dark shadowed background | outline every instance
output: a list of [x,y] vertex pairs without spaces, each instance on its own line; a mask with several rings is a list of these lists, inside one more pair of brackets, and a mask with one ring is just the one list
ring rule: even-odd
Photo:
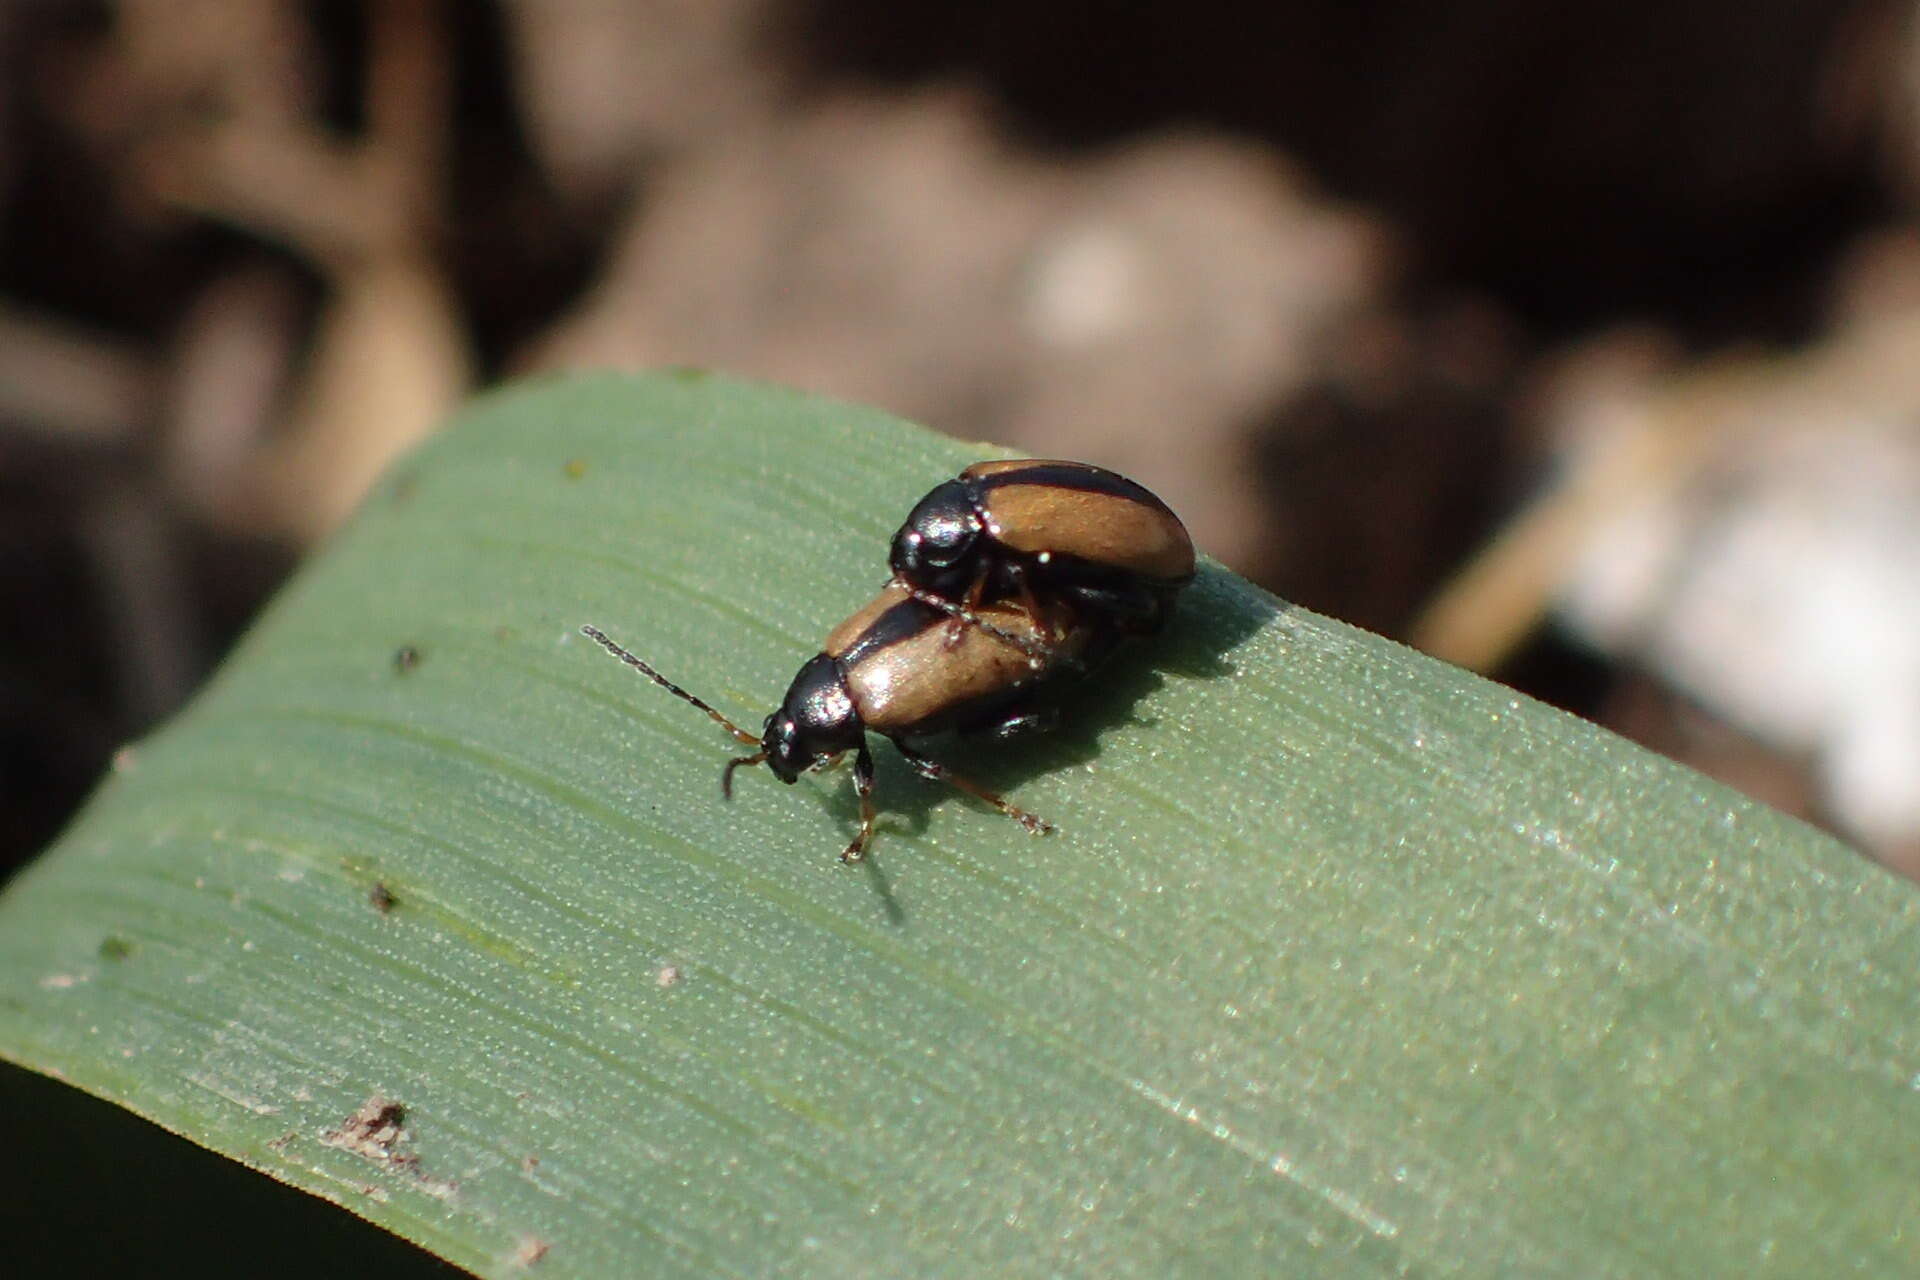
[[1888,0],[1698,0],[1547,6],[1510,0],[1134,4],[765,0],[304,4],[252,0],[26,1],[0,12],[0,871],[52,839],[118,749],[182,703],[301,556],[349,512],[366,483],[473,388],[544,367],[704,364],[868,401],[951,433],[1119,467],[1167,497],[1208,550],[1286,597],[1472,665],[1829,826],[1903,870],[1920,866],[1920,158],[1920,13]]

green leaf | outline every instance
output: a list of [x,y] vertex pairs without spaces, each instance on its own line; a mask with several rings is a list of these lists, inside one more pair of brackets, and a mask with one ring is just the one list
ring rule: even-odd
[[592,621],[750,727],[828,630],[883,580],[886,537],[914,499],[979,451],[845,404],[692,374],[533,383],[489,398],[387,481],[350,528],[294,582],[192,709],[124,759],[64,840],[0,899],[0,1053],[317,1194],[481,1273],[642,1274],[1838,1274],[1920,1273],[1920,916],[1911,890],[1810,830],[1593,728],[1385,641],[1288,607],[1213,566],[1202,571],[1167,636],[1131,651],[1072,698],[1065,730],[1019,748],[946,753],[1060,826],[1045,839],[883,760],[877,856],[863,869],[835,862],[856,813],[844,771],[786,786],[750,770],[723,803],[718,768],[735,745],[695,710],[618,666],[577,633]]

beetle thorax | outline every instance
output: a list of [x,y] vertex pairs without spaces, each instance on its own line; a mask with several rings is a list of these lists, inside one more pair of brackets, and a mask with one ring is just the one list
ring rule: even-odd
[[950,480],[934,489],[915,506],[896,536],[890,554],[891,569],[904,580],[929,588],[944,578],[967,576],[981,531],[980,516],[964,483]]

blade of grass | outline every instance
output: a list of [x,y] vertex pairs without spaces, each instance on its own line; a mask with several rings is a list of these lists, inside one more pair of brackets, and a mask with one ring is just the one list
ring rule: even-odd
[[1285,606],[1215,567],[1204,570],[1164,640],[1132,652],[1072,700],[1065,732],[1017,749],[953,755],[1061,828],[1044,840],[883,763],[878,854],[864,870],[835,864],[855,811],[842,773],[781,787],[756,770],[722,803],[717,771],[733,744],[703,716],[609,660],[576,629],[592,621],[735,719],[753,725],[831,626],[878,587],[887,537],[912,500],[979,451],[851,406],[692,373],[538,383],[493,396],[389,479],[348,531],[297,579],[188,714],[129,753],[67,836],[0,899],[0,1052],[351,1210],[475,1271],[574,1274],[1252,1273],[1901,1274],[1920,1267],[1920,1036],[1914,894],[1828,839],[1606,734],[1392,644]]

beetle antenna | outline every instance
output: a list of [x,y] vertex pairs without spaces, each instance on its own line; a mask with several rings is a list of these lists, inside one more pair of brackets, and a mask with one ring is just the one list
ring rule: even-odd
[[1041,641],[1013,634],[988,621],[963,605],[925,591],[896,577],[891,584],[899,587],[916,601],[937,609],[956,619],[975,627],[1011,646],[1026,656],[1030,667],[1039,670],[1052,655],[1052,648]]
[[[638,671],[663,688],[700,709],[738,740],[749,745],[759,745],[760,738],[740,728],[709,704],[669,680],[644,661],[618,644],[595,626],[582,625],[580,632],[595,641],[615,657]],[[734,766],[743,763],[758,763],[766,757],[762,754],[734,761],[728,767],[728,776]]]
[[723,771],[722,780],[723,798],[731,800],[731,785],[733,773],[738,767],[759,765],[767,759],[767,753],[763,751],[754,754],[729,760]]

